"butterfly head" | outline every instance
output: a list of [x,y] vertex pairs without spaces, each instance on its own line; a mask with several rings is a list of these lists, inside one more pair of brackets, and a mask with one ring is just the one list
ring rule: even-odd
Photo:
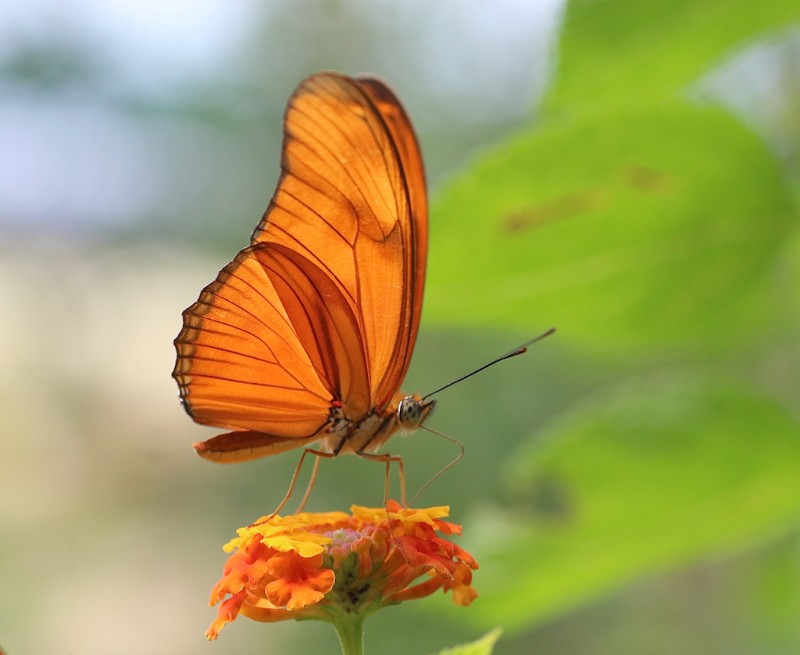
[[432,400],[426,401],[416,394],[403,397],[398,404],[396,415],[398,423],[403,429],[411,431],[420,427],[434,407],[436,401]]

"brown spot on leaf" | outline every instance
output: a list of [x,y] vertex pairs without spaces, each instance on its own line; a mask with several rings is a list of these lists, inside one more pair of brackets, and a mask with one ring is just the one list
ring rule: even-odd
[[629,164],[622,169],[621,175],[623,183],[636,189],[650,193],[659,193],[671,190],[675,184],[674,178],[670,175],[660,170],[640,164]]
[[594,188],[563,195],[533,206],[528,207],[512,213],[505,217],[502,223],[505,231],[511,233],[532,229],[553,221],[567,219],[601,207],[606,204],[606,194],[600,189]]

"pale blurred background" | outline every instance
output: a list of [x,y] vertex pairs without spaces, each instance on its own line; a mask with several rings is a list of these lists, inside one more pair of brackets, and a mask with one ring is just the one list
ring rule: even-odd
[[[0,5],[0,405],[2,413],[0,581],[0,643],[9,654],[70,653],[85,655],[210,652],[335,652],[329,627],[309,623],[262,626],[243,620],[227,628],[217,644],[205,645],[203,632],[213,616],[206,598],[225,561],[220,548],[237,527],[270,510],[279,499],[297,459],[293,454],[237,467],[218,467],[197,459],[189,444],[215,433],[195,425],[181,409],[171,371],[181,312],[246,242],[274,190],[280,155],[280,117],[291,90],[306,74],[323,69],[377,73],[394,87],[417,126],[433,192],[482,148],[534,118],[555,63],[562,0],[439,0],[244,1],[40,0],[5,2]],[[468,455],[462,467],[419,498],[420,505],[447,503],[448,483],[461,484],[473,500],[498,492],[493,474],[481,469],[482,433],[465,414],[503,377],[515,383],[535,377],[544,390],[556,375],[554,359],[540,351],[440,401],[436,427],[465,441]],[[797,62],[797,39],[790,36],[774,51],[727,66],[694,89],[700,95],[727,99],[781,149],[785,139],[771,131],[783,103],[765,104],[781,88],[776,61]],[[515,345],[525,335],[446,331],[424,320],[409,388],[424,392]],[[380,652],[429,652],[477,636],[477,630],[403,606],[367,622],[368,637]],[[557,622],[532,635],[516,635],[499,652],[559,652],[585,632],[587,653],[598,630],[626,631],[613,602]],[[381,502],[383,472],[363,461],[324,463],[315,510]],[[412,490],[450,459],[452,451],[425,435],[416,435],[398,445],[409,463]],[[547,415],[547,394],[559,395],[557,380],[538,406],[524,406],[509,392],[504,430],[518,433],[531,417]],[[639,592],[651,599],[671,586],[684,586],[679,577]],[[797,166],[797,153],[789,146],[780,152],[787,166]],[[657,619],[636,629],[659,634]],[[546,316],[530,329],[549,327]]]

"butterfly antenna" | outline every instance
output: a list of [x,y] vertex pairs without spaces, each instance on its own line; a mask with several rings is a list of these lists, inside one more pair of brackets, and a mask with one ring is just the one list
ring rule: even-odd
[[492,361],[465,375],[450,382],[438,389],[426,395],[422,398],[423,401],[436,394],[486,369],[498,363],[526,352],[529,346],[549,336],[555,332],[557,328],[553,327],[543,333],[524,343],[508,353],[495,359]]

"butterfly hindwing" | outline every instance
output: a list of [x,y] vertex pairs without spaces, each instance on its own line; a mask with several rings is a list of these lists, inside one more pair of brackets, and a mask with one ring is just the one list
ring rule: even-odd
[[223,428],[266,432],[288,437],[304,437],[315,433],[326,421],[330,395],[309,356],[308,350],[293,326],[288,313],[256,248],[247,248],[222,270],[216,280],[202,291],[199,300],[184,311],[184,326],[175,342],[178,354],[174,371],[186,409],[197,422]]

